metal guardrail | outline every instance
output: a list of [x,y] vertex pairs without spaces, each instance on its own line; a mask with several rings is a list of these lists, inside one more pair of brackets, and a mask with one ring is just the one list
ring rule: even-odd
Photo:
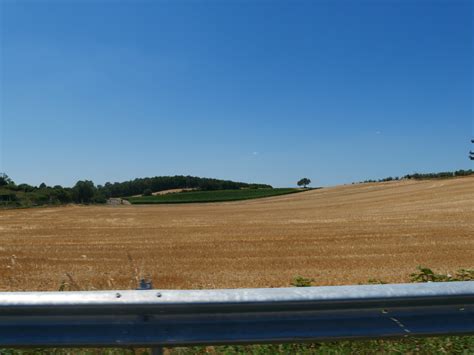
[[207,290],[156,290],[69,292],[22,292],[0,293],[0,347],[106,347],[139,346],[144,347],[225,344],[302,342],[347,339],[466,334],[474,334],[474,282],[449,282],[445,283],[401,284],[290,288]]

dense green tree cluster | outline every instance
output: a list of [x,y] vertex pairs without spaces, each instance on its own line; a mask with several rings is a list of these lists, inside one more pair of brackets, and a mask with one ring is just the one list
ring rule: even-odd
[[233,181],[189,176],[158,176],[149,178],[139,178],[129,181],[112,183],[108,182],[103,186],[98,187],[99,191],[106,197],[126,197],[143,194],[147,190],[155,192],[172,189],[187,188],[195,188],[201,190],[230,190],[244,188],[271,188],[271,185],[259,184],[251,184]]
[[107,200],[97,188],[92,181],[78,181],[75,186],[71,188],[63,187],[59,185],[52,187],[43,183],[38,186],[32,186],[28,184],[21,184],[17,185],[4,174],[0,174],[0,205],[13,206],[33,206],[49,204],[86,203],[103,203]]

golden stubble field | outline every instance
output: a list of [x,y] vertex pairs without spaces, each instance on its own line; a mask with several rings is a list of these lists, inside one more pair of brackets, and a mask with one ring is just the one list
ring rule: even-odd
[[240,202],[205,204],[141,206],[76,206],[14,210],[0,210],[0,290],[57,290],[61,287],[68,289],[108,289],[135,288],[139,276],[151,277],[156,288],[211,288],[288,286],[295,275],[315,278],[315,285],[330,285],[363,283],[372,278],[393,282],[405,282],[418,265],[429,266],[441,272],[453,272],[458,268],[474,268],[474,177],[446,180],[410,181],[342,186],[278,197]]

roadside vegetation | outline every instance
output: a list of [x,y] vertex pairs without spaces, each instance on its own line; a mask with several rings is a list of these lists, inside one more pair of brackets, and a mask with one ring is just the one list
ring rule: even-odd
[[234,201],[252,199],[282,195],[300,192],[304,190],[292,188],[260,188],[256,189],[223,190],[207,191],[192,191],[180,192],[154,196],[148,195],[127,198],[128,201],[133,204],[163,204],[186,203],[196,203],[215,202]]

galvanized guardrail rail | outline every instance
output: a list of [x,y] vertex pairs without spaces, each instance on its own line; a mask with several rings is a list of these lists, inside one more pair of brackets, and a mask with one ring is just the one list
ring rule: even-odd
[[151,347],[195,345],[301,342],[367,338],[371,339],[396,337],[474,334],[474,282],[449,282],[445,283],[401,284],[291,288],[206,290],[156,290],[69,292],[0,292],[0,347]]

